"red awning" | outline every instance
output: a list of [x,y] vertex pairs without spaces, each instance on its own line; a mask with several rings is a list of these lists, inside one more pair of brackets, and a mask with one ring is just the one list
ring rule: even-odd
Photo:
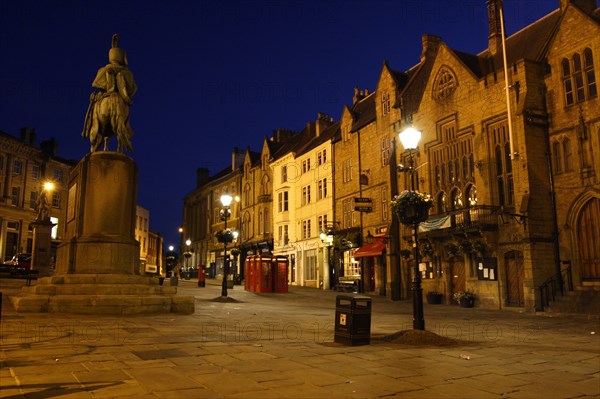
[[375,238],[373,243],[369,244],[365,244],[355,251],[353,255],[354,258],[379,256],[382,255],[382,251],[386,248],[386,246],[383,240]]

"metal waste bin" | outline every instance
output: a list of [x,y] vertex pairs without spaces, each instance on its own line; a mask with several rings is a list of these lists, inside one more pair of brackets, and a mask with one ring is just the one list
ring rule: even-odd
[[366,296],[354,295],[338,295],[336,299],[335,329],[334,334],[334,341],[338,343],[353,345],[366,345],[370,344],[371,306],[371,298]]

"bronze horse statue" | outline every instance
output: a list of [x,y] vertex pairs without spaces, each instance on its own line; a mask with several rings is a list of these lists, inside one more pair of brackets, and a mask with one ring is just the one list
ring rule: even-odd
[[122,153],[124,149],[128,151],[132,151],[131,137],[133,136],[133,131],[130,126],[129,118],[133,95],[137,90],[133,75],[129,69],[125,52],[117,47],[118,35],[113,35],[112,47],[109,52],[109,64],[99,69],[92,85],[97,91],[91,94],[89,106],[86,115],[82,137],[89,137],[91,145],[91,152],[96,151],[102,142],[104,145],[103,151],[108,151],[108,141],[112,135],[116,135],[118,141],[117,152]]

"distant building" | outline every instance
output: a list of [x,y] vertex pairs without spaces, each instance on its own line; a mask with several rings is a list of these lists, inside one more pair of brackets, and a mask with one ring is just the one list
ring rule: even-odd
[[143,274],[147,271],[146,269],[146,265],[148,262],[148,255],[149,233],[149,210],[137,204],[136,211],[136,222],[135,226],[134,235],[136,239],[140,245],[140,273]]
[[35,130],[31,128],[22,128],[18,138],[4,132],[0,131],[0,260],[4,261],[19,253],[31,253],[33,242],[33,229],[31,223],[35,221],[37,216],[36,209],[38,198],[46,182],[52,182],[54,187],[48,194],[50,220],[57,225],[52,229],[52,253],[55,257],[56,248],[62,239],[61,235],[66,215],[67,185],[70,171],[76,162],[59,158],[56,152],[58,144],[54,139],[41,142],[40,147],[36,146]]
[[152,274],[164,277],[166,277],[166,268],[163,262],[163,237],[158,233],[152,230],[148,230],[148,244],[146,261],[145,274]]

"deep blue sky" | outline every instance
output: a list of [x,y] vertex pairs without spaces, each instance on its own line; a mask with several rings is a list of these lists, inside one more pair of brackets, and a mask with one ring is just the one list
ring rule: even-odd
[[[138,203],[150,210],[150,226],[165,237],[165,245],[178,244],[177,228],[181,223],[183,197],[195,188],[195,172],[198,167],[208,167],[212,174],[230,165],[233,146],[260,150],[263,137],[279,127],[300,130],[321,111],[339,120],[344,105],[351,103],[354,86],[374,90],[384,59],[393,69],[405,70],[418,63],[421,50],[421,34],[437,34],[452,48],[476,54],[487,47],[488,26],[486,0],[395,0],[203,1],[199,0],[141,1],[61,1],[0,0],[0,130],[18,136],[21,126],[36,128],[38,143],[53,136],[59,140],[59,156],[80,160],[89,150],[89,142],[80,136],[93,80],[98,68],[108,63],[107,55],[113,33],[120,34],[119,46],[125,50],[138,87],[131,113],[134,151],[131,155],[139,167]],[[506,31],[511,34],[559,7],[559,0],[505,0]]]

